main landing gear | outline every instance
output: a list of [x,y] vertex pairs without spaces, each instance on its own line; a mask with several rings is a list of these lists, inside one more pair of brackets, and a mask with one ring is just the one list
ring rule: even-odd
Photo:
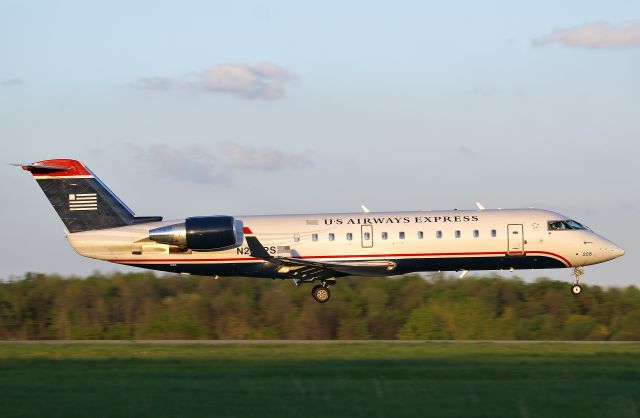
[[584,273],[584,271],[582,267],[574,267],[572,275],[574,278],[574,280],[571,287],[571,293],[576,296],[582,293],[582,289],[579,283],[580,278]]
[[311,293],[313,299],[319,303],[325,303],[330,300],[331,295],[329,287],[335,284],[335,279],[333,280],[322,280],[320,284],[313,287]]

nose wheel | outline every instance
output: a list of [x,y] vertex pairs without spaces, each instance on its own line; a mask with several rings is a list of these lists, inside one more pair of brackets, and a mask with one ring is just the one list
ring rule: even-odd
[[579,283],[580,278],[584,273],[583,269],[580,267],[574,267],[572,275],[574,277],[574,281],[571,287],[571,293],[576,296],[581,294],[582,290],[582,289]]

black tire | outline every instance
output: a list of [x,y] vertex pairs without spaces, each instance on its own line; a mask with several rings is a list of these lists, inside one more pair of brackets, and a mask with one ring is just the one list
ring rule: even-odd
[[312,288],[311,294],[315,301],[319,303],[325,303],[329,300],[331,296],[330,291],[328,287],[323,287],[322,285],[318,285]]
[[575,284],[571,286],[571,292],[572,294],[577,296],[581,294],[582,290],[581,286],[577,284]]

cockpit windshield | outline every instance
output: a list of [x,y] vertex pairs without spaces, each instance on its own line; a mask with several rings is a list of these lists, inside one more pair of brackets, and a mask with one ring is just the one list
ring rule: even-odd
[[548,221],[548,230],[552,231],[557,230],[587,230],[589,229],[578,222],[573,220],[559,220],[557,221]]

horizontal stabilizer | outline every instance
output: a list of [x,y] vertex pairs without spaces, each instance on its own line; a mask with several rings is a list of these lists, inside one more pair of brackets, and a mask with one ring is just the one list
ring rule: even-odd
[[163,220],[163,216],[136,216],[131,220],[131,224],[141,224],[155,222],[159,222]]
[[26,171],[37,171],[35,170],[42,171],[68,171],[71,167],[60,166],[50,165],[46,165],[15,163],[9,164],[13,166],[22,167]]

